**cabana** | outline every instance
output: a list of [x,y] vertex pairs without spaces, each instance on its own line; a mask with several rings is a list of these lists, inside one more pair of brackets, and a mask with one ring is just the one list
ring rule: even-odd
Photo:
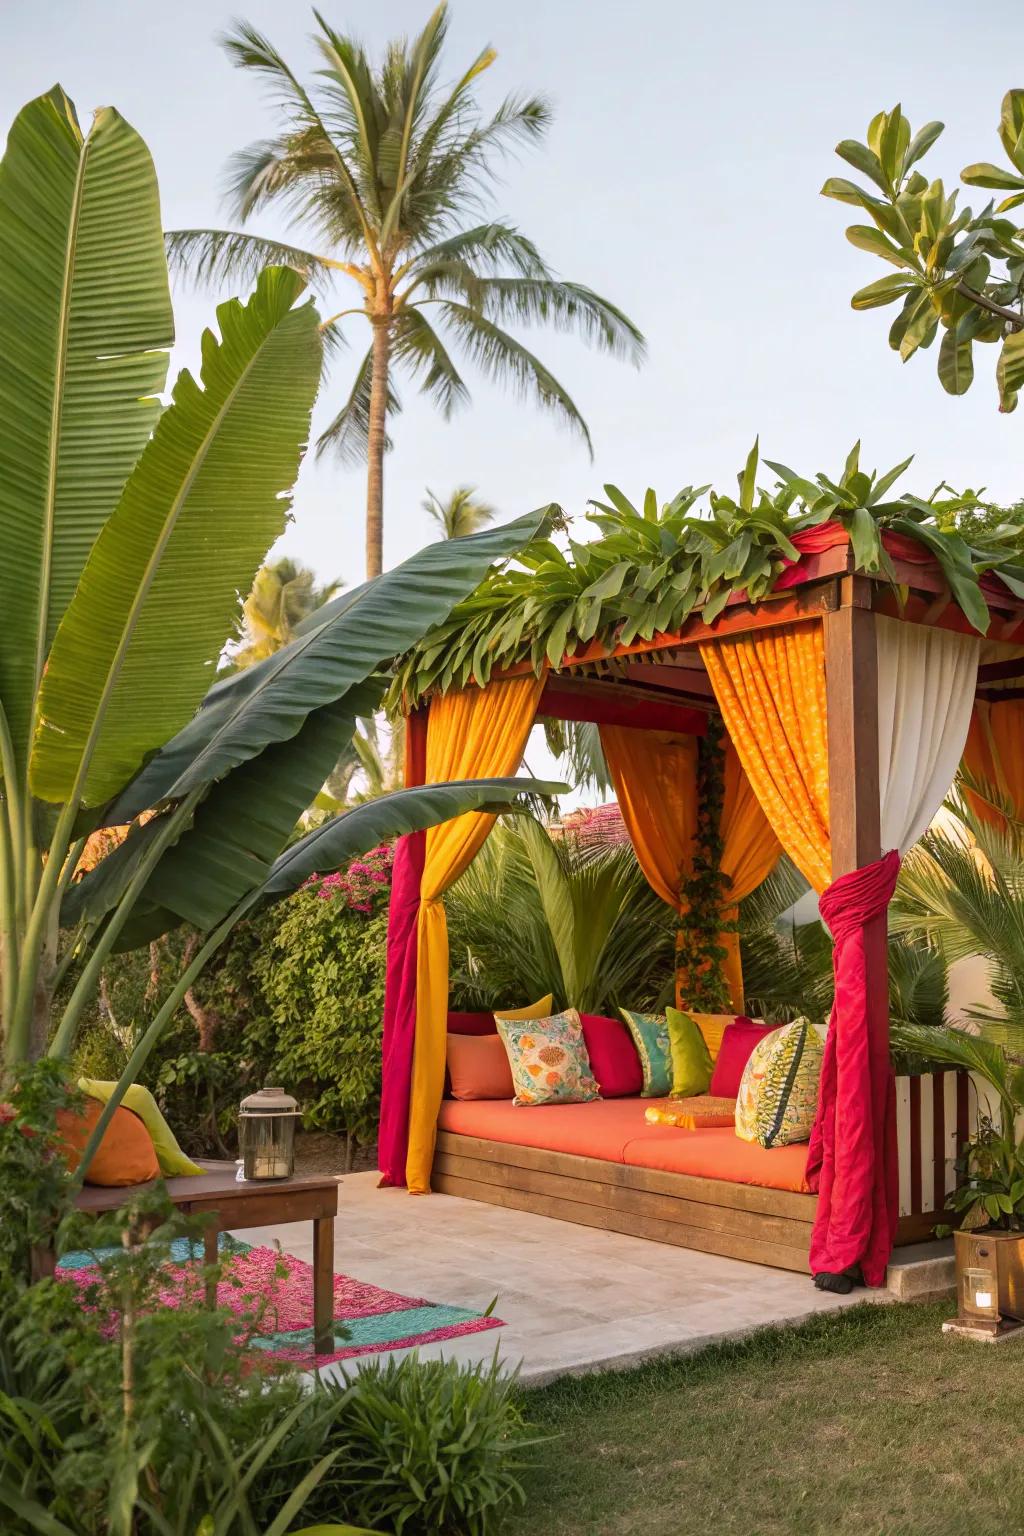
[[[967,748],[967,765],[1024,804],[1024,731],[1016,680],[1024,674],[1024,604],[992,570],[979,576],[988,618],[968,620],[927,540],[884,531],[886,575],[858,570],[847,526],[834,518],[796,534],[764,594],[734,591],[645,639],[626,630],[628,603],[612,633],[582,642],[563,632],[551,659],[529,649],[488,671],[478,651],[470,682],[451,665],[425,698],[408,700],[407,783],[515,773],[537,718],[597,721],[636,857],[651,885],[678,909],[699,810],[701,743],[720,720],[726,734],[721,866],[730,883],[721,918],[732,1007],[744,1006],[738,944],[729,927],[736,903],[763,879],[784,849],[815,891],[834,942],[836,993],[811,1144],[766,1151],[722,1129],[687,1132],[646,1124],[639,1100],[528,1109],[444,1101],[449,956],[442,896],[480,849],[494,820],[481,814],[402,839],[396,856],[389,936],[380,1150],[381,1181],[420,1194],[436,1189],[814,1274],[825,1285],[859,1265],[867,1285],[882,1285],[893,1242],[928,1237],[952,1179],[952,1158],[967,1129],[967,1085],[954,1074],[904,1081],[901,1133],[888,1038],[887,908],[903,856],[938,813]],[[453,652],[459,637],[448,634],[437,643]]]

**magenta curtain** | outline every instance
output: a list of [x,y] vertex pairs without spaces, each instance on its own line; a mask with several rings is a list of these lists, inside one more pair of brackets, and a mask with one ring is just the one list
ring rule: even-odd
[[876,986],[874,1002],[867,978],[878,966],[887,972],[886,912],[900,869],[900,855],[892,850],[880,860],[835,879],[820,897],[820,911],[834,942],[835,1000],[825,1049],[816,1121],[810,1143],[807,1173],[810,1186],[820,1194],[810,1248],[812,1274],[839,1274],[859,1262],[867,1286],[883,1286],[898,1219],[898,1175],[894,1077],[889,1056],[887,990]]

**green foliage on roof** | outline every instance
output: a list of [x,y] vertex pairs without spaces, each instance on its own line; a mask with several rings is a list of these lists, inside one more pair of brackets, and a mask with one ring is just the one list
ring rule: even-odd
[[911,459],[882,474],[861,470],[859,442],[853,447],[839,476],[802,477],[783,464],[763,461],[774,477],[770,490],[758,484],[759,446],[756,441],[739,476],[736,495],[720,494],[708,486],[686,488],[662,505],[651,488],[638,509],[614,485],[605,486],[606,500],[593,500],[585,518],[598,535],[588,542],[542,538],[531,543],[512,562],[495,570],[399,663],[391,693],[392,707],[409,706],[430,692],[487,683],[494,672],[527,661],[538,674],[545,661],[556,667],[567,654],[596,639],[608,648],[676,631],[698,608],[707,622],[719,615],[733,593],[744,592],[754,602],[770,594],[788,563],[799,557],[792,535],[833,519],[848,529],[856,569],[896,581],[881,539],[883,529],[896,531],[922,543],[940,564],[953,595],[974,627],[984,633],[990,616],[978,578],[995,569],[1015,595],[1024,599],[1024,510],[1020,505],[1002,517],[973,490],[959,495],[942,483],[925,499],[905,493],[894,500],[889,496]]

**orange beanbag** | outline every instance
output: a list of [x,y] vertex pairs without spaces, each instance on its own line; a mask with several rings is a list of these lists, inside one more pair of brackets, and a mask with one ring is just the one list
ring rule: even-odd
[[[108,1187],[129,1186],[160,1178],[160,1169],[152,1140],[140,1117],[118,1106],[85,1175],[85,1183]],[[94,1099],[87,1099],[79,1114],[76,1108],[57,1111],[57,1127],[61,1140],[61,1150],[71,1172],[78,1168],[88,1140],[105,1106]]]
[[504,1043],[499,1034],[476,1036],[449,1033],[447,1037],[447,1063],[451,1086],[451,1097],[458,1100],[511,1100],[515,1092],[510,1064]]

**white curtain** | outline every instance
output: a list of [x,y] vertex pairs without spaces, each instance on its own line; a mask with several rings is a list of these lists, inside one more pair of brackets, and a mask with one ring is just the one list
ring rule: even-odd
[[877,618],[879,756],[881,812],[881,844],[883,851],[896,848],[903,854],[920,838],[936,815],[956,775],[966,740],[974,701],[980,645],[979,637],[882,617]]

